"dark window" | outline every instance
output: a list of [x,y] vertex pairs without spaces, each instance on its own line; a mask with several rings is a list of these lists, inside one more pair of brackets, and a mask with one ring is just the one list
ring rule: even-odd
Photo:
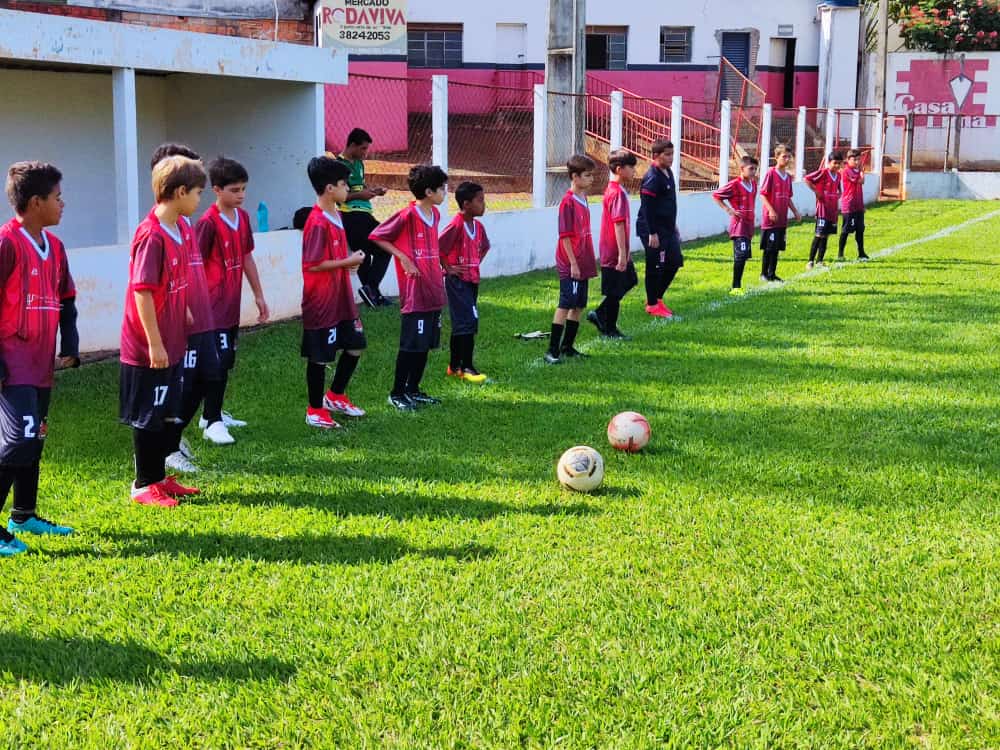
[[586,68],[593,70],[625,70],[627,66],[627,28],[598,28],[588,29],[586,37]]
[[693,27],[660,27],[660,63],[686,63],[691,61],[692,51],[691,52]]
[[408,37],[408,66],[418,68],[454,68],[461,67],[463,59],[462,27],[446,27],[426,28],[410,26],[407,31]]

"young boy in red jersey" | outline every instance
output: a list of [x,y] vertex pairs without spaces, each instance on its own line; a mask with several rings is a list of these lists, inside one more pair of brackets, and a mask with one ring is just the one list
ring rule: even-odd
[[483,384],[487,378],[475,368],[473,361],[475,337],[478,332],[478,294],[480,278],[480,265],[491,247],[484,226],[478,220],[486,211],[484,188],[479,184],[465,181],[456,188],[455,196],[459,212],[440,234],[439,243],[442,264],[446,272],[445,284],[452,327],[450,346],[450,362],[446,372],[448,376],[456,377],[472,384]]
[[558,225],[559,237],[556,250],[556,262],[560,283],[560,294],[551,329],[549,348],[544,356],[545,363],[559,364],[563,357],[585,357],[574,346],[582,311],[587,307],[589,279],[597,276],[590,220],[590,211],[586,195],[594,180],[595,161],[584,155],[574,155],[566,163],[572,185],[560,203]]
[[[730,217],[729,234],[733,242],[733,254],[734,260],[732,288],[730,294],[734,296],[743,295],[742,278],[746,263],[752,256],[752,239],[754,232],[755,205],[758,185],[756,178],[758,161],[750,156],[744,156],[741,160],[740,177],[733,179],[722,188],[713,193],[713,199]],[[729,201],[728,206],[723,201]]]
[[79,365],[74,284],[63,244],[45,228],[59,224],[62,215],[61,174],[53,165],[36,162],[18,162],[9,167],[5,189],[16,216],[0,228],[0,510],[4,505],[10,490],[14,489],[14,506],[6,528],[0,527],[0,557],[23,553],[29,548],[13,534],[25,533],[67,535],[74,531],[71,527],[59,525],[36,515],[40,468],[40,461],[47,433],[47,418],[53,381],[57,328],[61,337],[60,362],[65,366]]
[[[301,355],[307,359],[306,378],[309,403],[305,419],[307,425],[322,429],[340,428],[329,412],[335,412],[354,417],[365,416],[365,411],[353,404],[346,394],[346,389],[367,344],[362,322],[359,317],[350,276],[364,261],[366,255],[360,249],[352,252],[348,244],[343,221],[337,206],[345,201],[348,194],[349,167],[336,159],[324,156],[311,159],[307,167],[309,180],[317,195],[317,200],[306,221],[302,236],[302,261],[303,283],[302,309],[303,331]],[[337,365],[330,389],[324,394],[325,368],[336,360]]]
[[258,270],[253,257],[254,243],[249,214],[242,208],[249,176],[244,166],[237,161],[220,157],[209,164],[208,174],[216,199],[196,225],[197,241],[204,265],[215,325],[214,334],[222,365],[221,377],[211,382],[205,392],[203,417],[199,422],[206,439],[217,444],[230,444],[235,442],[227,428],[246,426],[244,422],[223,411],[223,403],[229,375],[235,364],[239,327],[243,280],[245,276],[250,285],[258,311],[258,323],[265,323],[269,318],[269,310],[263,293]]
[[601,291],[605,298],[597,308],[589,313],[587,319],[596,326],[601,335],[607,338],[620,340],[628,338],[617,327],[621,301],[628,292],[638,284],[638,277],[629,253],[630,225],[630,207],[628,195],[622,183],[634,178],[637,161],[635,155],[623,148],[610,153],[608,164],[611,174],[602,202],[602,217],[599,241],[599,248],[601,268]]
[[131,247],[129,275],[121,337],[120,421],[132,427],[136,474],[131,490],[131,498],[139,504],[172,507],[177,505],[177,497],[194,494],[199,491],[183,486],[165,472],[165,460],[170,450],[175,431],[170,427],[180,420],[184,360],[187,344],[187,329],[194,321],[188,298],[188,260],[193,248],[190,225],[181,217],[190,217],[197,209],[207,178],[201,163],[182,156],[173,156],[160,160],[153,169],[152,186],[156,206],[137,228]]
[[372,232],[370,239],[395,258],[402,318],[400,342],[393,387],[388,400],[399,411],[412,411],[419,406],[439,404],[440,400],[423,392],[420,385],[430,350],[440,346],[441,312],[446,300],[437,229],[440,218],[438,207],[445,201],[448,175],[438,166],[419,165],[411,168],[408,180],[410,189],[416,199]]
[[763,255],[761,277],[761,281],[783,283],[776,273],[779,254],[786,249],[786,237],[789,209],[797,221],[802,218],[792,200],[793,194],[792,176],[786,171],[791,159],[791,153],[786,145],[777,145],[774,151],[776,166],[768,170],[760,186],[760,195],[763,206],[762,215],[762,234],[761,247]]
[[827,158],[826,165],[805,176],[805,181],[817,196],[815,236],[812,243],[807,268],[813,268],[815,264],[822,267],[829,237],[837,234],[838,207],[842,186],[840,172],[843,160],[843,155],[840,151],[831,153]]
[[865,210],[863,189],[864,181],[864,173],[861,163],[861,151],[853,149],[847,152],[845,165],[841,173],[842,179],[842,192],[840,207],[844,223],[840,234],[837,261],[843,261],[849,234],[855,234],[858,251],[858,259],[866,262],[869,258],[864,250]]

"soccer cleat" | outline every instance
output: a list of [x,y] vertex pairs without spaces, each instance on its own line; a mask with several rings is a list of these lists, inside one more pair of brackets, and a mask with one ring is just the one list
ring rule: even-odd
[[427,405],[436,405],[441,403],[440,399],[431,396],[421,391],[417,390],[418,391],[412,391],[405,394],[409,400],[418,406]]
[[836,258],[837,263],[838,262],[845,262],[846,258],[843,254],[838,254]]
[[613,340],[626,341],[630,341],[631,337],[623,333],[616,327],[609,331],[605,334],[605,338]]
[[665,305],[662,299],[658,300],[658,305],[663,308],[666,312],[668,317],[672,317],[674,313],[670,308]]
[[204,439],[217,445],[227,445],[234,444],[236,441],[230,433],[224,423],[220,422],[215,422],[207,427],[203,434]]
[[359,296],[364,303],[369,307],[373,309],[379,306],[379,298],[376,292],[366,285],[362,285],[358,291]]
[[306,412],[305,423],[310,426],[322,429],[336,429],[342,426],[334,420],[325,408],[315,408],[309,407]]
[[180,450],[168,454],[165,460],[165,466],[172,470],[184,473],[195,473],[199,471],[197,465],[193,463],[191,459]]
[[862,252],[858,256],[858,260],[863,262],[866,261],[870,260],[870,257],[866,254]]
[[546,351],[543,357],[544,361],[548,364],[554,365],[562,363],[559,356],[554,354],[550,351]]
[[567,348],[563,348],[560,353],[560,357],[577,358],[587,358],[590,356],[572,347]]
[[65,536],[73,533],[73,528],[56,524],[48,520],[35,515],[22,522],[16,522],[12,519],[8,522],[7,531],[12,534],[17,533],[30,533],[38,535],[56,535]]
[[177,499],[169,495],[164,489],[161,483],[156,483],[140,488],[136,488],[133,482],[131,493],[131,499],[135,502],[143,505],[165,507],[175,507],[180,503]]
[[471,384],[478,385],[484,384],[488,377],[472,367],[461,369],[460,374],[461,379]]
[[770,277],[770,282],[782,284],[784,283],[784,280],[777,276],[777,275],[773,275],[775,276]]
[[0,527],[0,557],[10,557],[27,552],[28,548],[24,543]]
[[761,274],[760,277],[760,281],[766,283],[767,283],[773,280],[770,277],[765,274]]
[[464,373],[463,368],[452,369],[449,364],[446,370],[446,377],[452,377],[460,379],[463,379]]
[[185,486],[179,483],[175,476],[167,475],[164,480],[160,483],[163,490],[169,495],[175,497],[179,497],[192,496],[200,494],[200,489]]
[[188,441],[184,438],[181,438],[179,445],[179,452],[184,455],[188,459],[193,460],[194,458],[193,452]]
[[655,306],[646,305],[646,312],[652,316],[656,317],[667,318],[672,317],[672,312],[663,304],[662,300],[659,300]]
[[[234,427],[243,427],[247,426],[247,421],[236,419],[228,412],[222,411],[222,422],[227,428]],[[209,426],[207,420],[203,417],[199,419],[199,427],[204,430]]]
[[331,412],[335,412],[352,417],[362,417],[366,415],[365,411],[351,402],[349,398],[344,394],[335,394],[329,390],[324,397],[324,407]]
[[593,310],[587,313],[587,318],[588,322],[592,323],[603,336],[606,332],[605,325],[596,311]]
[[416,404],[406,395],[396,395],[390,394],[388,398],[388,403],[399,411],[404,412],[416,411]]
[[745,296],[746,292],[740,287],[735,287],[730,290],[729,294],[734,297]]
[[814,261],[809,261],[806,266],[807,270],[809,270],[813,269],[815,264]]

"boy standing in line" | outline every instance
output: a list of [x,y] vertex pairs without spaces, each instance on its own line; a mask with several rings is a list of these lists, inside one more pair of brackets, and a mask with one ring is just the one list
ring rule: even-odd
[[491,247],[484,227],[478,218],[484,215],[486,207],[484,191],[481,185],[471,182],[462,182],[456,190],[455,197],[459,212],[442,232],[439,241],[442,264],[446,272],[445,283],[452,326],[450,346],[450,362],[446,372],[448,376],[456,377],[472,384],[483,384],[487,378],[474,367],[473,360],[475,337],[478,332],[478,296],[480,277],[480,265]]
[[861,154],[860,150],[853,149],[847,152],[846,164],[842,172],[842,193],[840,206],[844,221],[840,236],[837,260],[843,261],[849,234],[855,234],[858,251],[858,259],[866,262],[869,258],[864,249],[865,211],[863,188],[865,174],[860,164]]
[[193,319],[188,304],[188,268],[189,246],[185,243],[181,217],[190,217],[197,209],[207,178],[201,163],[179,155],[160,160],[153,169],[152,185],[156,206],[138,227],[131,246],[129,279],[121,337],[120,421],[132,427],[136,475],[131,491],[131,498],[139,504],[172,507],[177,505],[177,497],[199,493],[196,489],[184,487],[165,472],[165,459],[170,451],[173,432],[170,428],[179,418],[187,328]]
[[254,243],[249,214],[242,208],[249,176],[244,166],[235,160],[220,157],[209,164],[208,174],[216,200],[196,225],[197,242],[204,266],[215,324],[214,334],[221,362],[221,373],[219,379],[211,383],[206,392],[203,418],[199,422],[206,439],[217,444],[228,444],[234,442],[227,428],[246,426],[244,421],[235,419],[222,409],[230,371],[234,368],[237,351],[243,280],[245,276],[250,285],[258,311],[258,324],[266,323],[269,318],[269,310],[263,293],[258,270],[253,257]]
[[622,183],[634,177],[637,160],[634,154],[624,149],[620,149],[610,154],[608,163],[611,174],[602,202],[602,217],[599,244],[601,268],[601,290],[605,298],[597,309],[588,313],[587,319],[597,327],[602,336],[613,339],[628,339],[617,327],[621,301],[628,292],[638,284],[637,274],[629,252],[630,226],[630,207],[628,195]]
[[674,154],[674,144],[665,140],[657,140],[651,145],[652,162],[642,181],[640,192],[640,207],[635,228],[645,250],[645,272],[646,312],[655,317],[669,318],[673,316],[673,311],[664,304],[663,299],[678,271],[684,265],[679,233],[676,226],[677,210],[677,185],[671,168]]
[[[758,162],[754,157],[744,156],[741,160],[740,176],[713,193],[713,200],[730,216],[729,233],[733,243],[733,254],[734,262],[731,295],[738,297],[746,293],[742,288],[742,278],[746,263],[752,256],[752,240],[754,232],[754,219],[757,190],[757,182],[756,178]],[[728,206],[723,201],[729,201]]]
[[791,152],[784,144],[775,147],[775,156],[776,166],[768,170],[760,186],[760,194],[763,206],[762,217],[762,234],[761,247],[763,255],[761,277],[761,281],[783,283],[776,273],[779,254],[786,249],[786,237],[789,209],[797,222],[802,218],[792,200],[793,188],[791,175],[786,171],[791,159]]
[[400,292],[401,330],[393,387],[388,399],[391,405],[401,411],[413,411],[419,406],[439,404],[440,400],[423,392],[420,386],[430,350],[440,347],[441,312],[446,300],[437,229],[440,218],[438,207],[446,198],[448,176],[439,166],[420,165],[412,168],[409,174],[409,187],[416,200],[376,228],[369,237],[373,242],[396,259],[396,270]]
[[543,357],[548,364],[559,364],[564,357],[585,357],[574,346],[581,315],[587,304],[589,279],[597,275],[594,249],[590,225],[590,211],[586,195],[594,180],[595,161],[584,155],[574,155],[566,163],[572,185],[563,198],[559,208],[558,241],[556,251],[556,262],[560,283],[559,298],[552,325],[549,348]]
[[[331,416],[331,411],[354,417],[365,416],[365,411],[354,405],[346,395],[346,389],[367,342],[355,302],[350,273],[364,262],[364,253],[358,249],[351,253],[342,219],[337,207],[347,197],[349,169],[341,162],[325,156],[312,159],[307,168],[309,179],[317,195],[317,201],[307,218],[302,237],[303,296],[302,301],[303,334],[300,353],[307,359],[306,377],[309,403],[305,419],[307,425],[323,429],[341,427]],[[338,350],[340,355],[329,391],[324,394],[324,378],[326,366],[336,361]]]
[[815,234],[810,251],[807,269],[823,263],[829,237],[837,234],[838,207],[842,184],[840,174],[843,158],[842,152],[833,152],[827,158],[826,165],[805,176],[805,181],[817,196]]
[[27,552],[27,546],[14,535],[23,533],[69,535],[74,529],[54,523],[37,515],[40,461],[47,433],[47,419],[53,382],[57,329],[61,337],[60,362],[65,366],[79,366],[79,341],[76,327],[75,288],[64,246],[47,228],[59,224],[64,206],[61,195],[61,174],[55,166],[38,162],[18,162],[9,167],[5,189],[16,216],[0,228],[0,510],[13,487],[14,505],[6,528],[0,527],[0,558]]

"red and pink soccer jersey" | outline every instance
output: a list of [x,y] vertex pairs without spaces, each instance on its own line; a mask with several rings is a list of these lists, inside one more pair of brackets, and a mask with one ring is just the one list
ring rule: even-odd
[[729,230],[729,235],[733,238],[741,237],[746,238],[752,237],[754,233],[755,215],[754,217],[757,192],[757,181],[738,178],[732,180],[723,187],[713,193],[713,197],[723,201],[728,201],[731,207],[737,214],[730,219]]
[[862,170],[849,167],[845,167],[841,172],[842,178],[842,195],[840,201],[841,214],[847,214],[865,211],[863,190],[864,174]]
[[441,233],[439,239],[440,256],[443,263],[458,270],[458,278],[469,283],[478,284],[480,280],[480,263],[490,249],[490,244],[484,227],[477,219],[473,219],[471,226],[466,222],[461,214],[457,214]]
[[64,246],[53,234],[43,230],[43,242],[40,246],[15,217],[0,228],[0,356],[7,369],[6,386],[27,385],[43,388],[52,387],[61,302],[77,296]]
[[832,173],[828,168],[822,168],[804,176],[805,181],[812,186],[817,195],[816,218],[836,222],[838,215],[838,206],[841,194],[841,180],[839,175]]
[[599,240],[600,263],[602,267],[613,268],[617,266],[619,253],[618,243],[615,230],[618,224],[624,224],[626,243],[626,249],[630,234],[630,206],[627,193],[621,184],[611,181],[606,188],[602,202],[602,216]]
[[351,321],[359,318],[350,276],[350,270],[342,267],[330,271],[314,272],[307,270],[328,260],[345,260],[351,253],[340,214],[330,214],[316,204],[309,215],[303,230],[302,249],[303,293],[302,300],[303,327],[307,330],[329,329],[344,321]]
[[188,336],[216,330],[217,325],[213,312],[212,298],[210,294],[203,257],[197,243],[194,230],[183,217],[178,222],[178,229],[182,235],[187,252],[188,285],[187,303],[192,315],[192,321],[188,328]]
[[775,212],[776,218],[772,220],[766,206],[762,211],[762,229],[766,230],[770,229],[787,227],[789,207],[792,201],[793,190],[791,175],[772,167],[767,172],[760,186],[760,195],[768,200]]
[[568,257],[565,253],[563,239],[571,239],[572,251],[579,269],[581,279],[588,279],[597,276],[595,254],[591,230],[589,205],[586,200],[569,190],[564,196],[559,206],[558,219],[559,238],[556,250],[556,264],[560,279],[571,279],[571,265]]
[[147,291],[152,293],[158,327],[170,366],[174,366],[182,360],[187,344],[186,312],[188,307],[188,250],[184,238],[184,231],[192,231],[183,218],[178,222],[177,230],[169,230],[162,225],[153,211],[138,226],[131,245],[129,277],[121,335],[120,361],[125,364],[141,367],[151,367],[149,344],[137,311],[134,292]]
[[418,269],[419,275],[407,276],[400,262],[396,260],[396,270],[400,294],[401,313],[431,312],[443,310],[446,299],[443,270],[441,264],[437,227],[440,220],[440,213],[436,207],[432,207],[432,217],[424,216],[415,201],[377,227],[369,236],[370,240],[389,242],[410,259]]
[[203,259],[214,319],[217,327],[227,329],[239,326],[243,276],[243,261],[246,255],[254,251],[254,241],[249,216],[242,208],[236,208],[236,219],[233,223],[219,211],[214,203],[206,212],[196,226],[197,241]]

